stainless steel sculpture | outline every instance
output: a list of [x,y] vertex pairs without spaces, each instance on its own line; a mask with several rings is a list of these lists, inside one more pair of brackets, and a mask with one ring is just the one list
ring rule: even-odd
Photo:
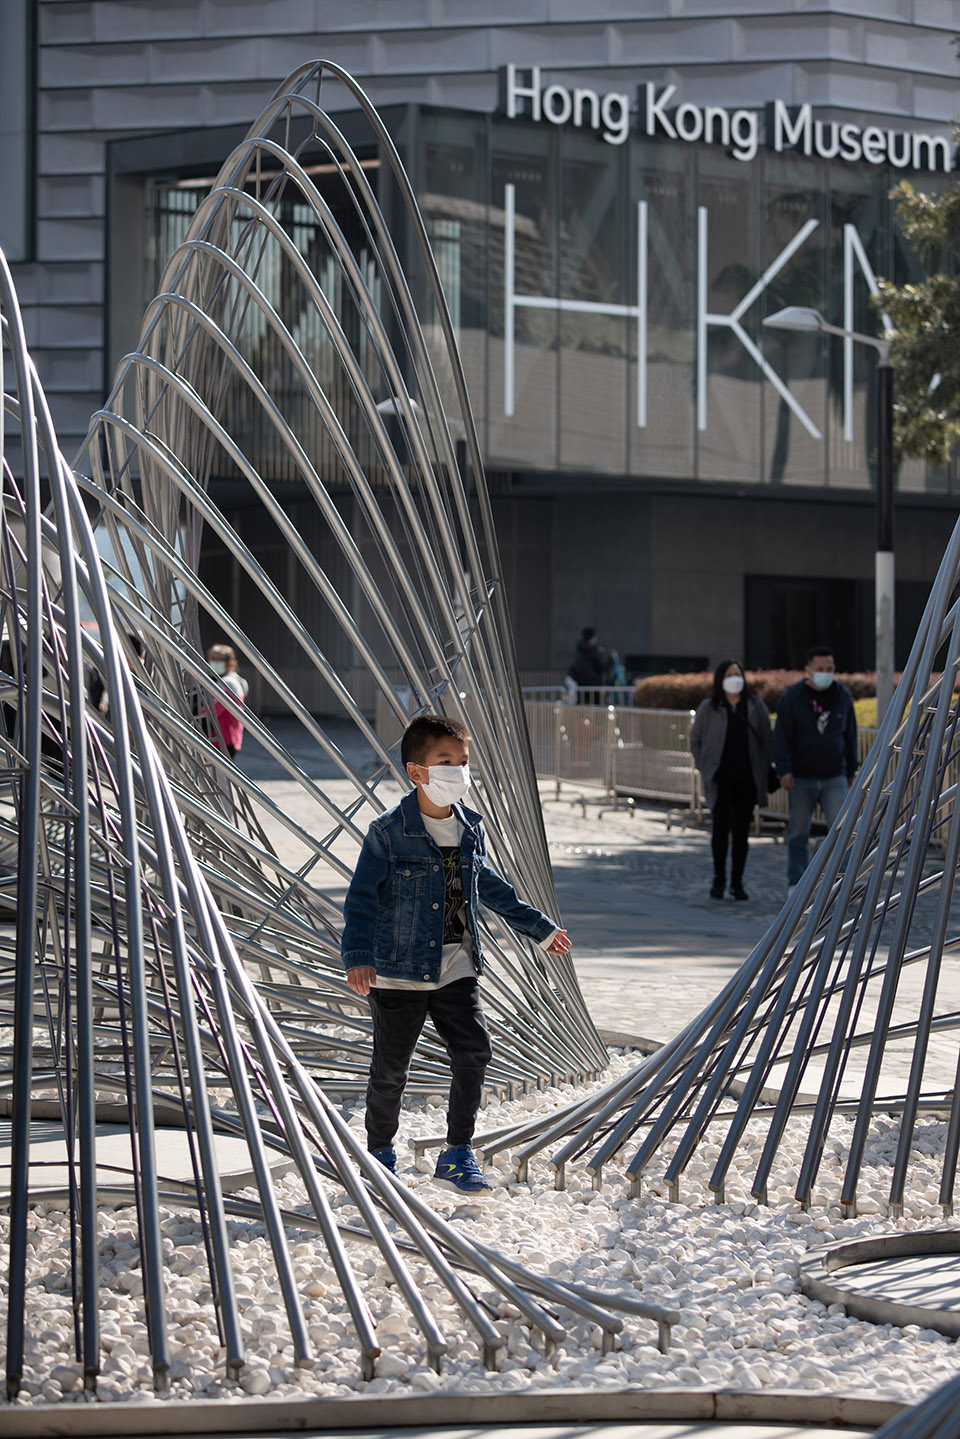
[[[374,1243],[423,1335],[427,1359],[436,1366],[447,1344],[406,1264],[407,1248],[430,1265],[473,1327],[486,1362],[493,1365],[500,1334],[461,1268],[512,1301],[551,1344],[563,1333],[548,1304],[591,1316],[610,1343],[622,1322],[601,1296],[534,1275],[470,1241],[371,1160],[323,1088],[362,1085],[370,1021],[345,985],[337,956],[339,905],[324,885],[342,883],[366,819],[383,807],[379,787],[402,778],[393,742],[408,717],[396,681],[408,687],[411,711],[437,706],[466,720],[475,738],[481,797],[503,865],[535,901],[553,908],[552,882],[526,737],[488,497],[453,333],[421,219],[395,149],[363,92],[338,68],[318,62],[290,78],[227,164],[169,265],[140,337],[74,465],[65,463],[27,348],[9,269],[0,262],[4,404],[9,427],[0,530],[0,825],[8,922],[0,922],[0,1073],[13,1112],[6,1385],[16,1395],[23,1369],[31,1122],[37,1113],[59,1113],[68,1142],[77,1353],[90,1389],[99,1369],[97,1204],[131,1197],[97,1182],[95,1120],[105,1104],[130,1127],[149,1346],[157,1388],[164,1388],[169,1362],[160,1207],[186,1203],[159,1186],[154,1143],[157,1107],[178,1115],[186,1131],[228,1374],[240,1371],[243,1343],[229,1253],[227,1212],[260,1215],[268,1233],[297,1359],[310,1350],[286,1235],[313,1228],[321,1237],[349,1308],[366,1377],[379,1350],[375,1317],[351,1258],[352,1242]],[[307,832],[237,770],[199,726],[191,697],[211,705],[217,684],[201,655],[204,615],[227,637],[344,776],[336,799],[308,778],[260,722],[245,714],[248,729],[315,801],[319,833]],[[551,963],[495,930],[489,994],[500,1059],[492,1078],[506,1087],[595,1072],[606,1058],[567,963]],[[311,713],[198,576],[201,536],[213,531],[288,638],[379,756],[374,775],[357,775]],[[391,721],[386,742],[305,622],[216,507],[206,482],[224,456],[285,546],[303,594],[346,636]],[[432,350],[364,167],[320,102],[320,86],[336,77],[366,117],[428,277]],[[262,456],[282,449],[319,512],[348,586],[335,585],[260,472]],[[317,146],[346,189],[366,240],[362,266],[299,157]],[[216,1132],[245,1137],[260,1199],[255,1207],[223,1198],[217,1169]],[[277,1147],[292,1156],[304,1184],[305,1211],[281,1213],[268,1162]],[[329,474],[354,497],[364,533],[352,533],[337,504]],[[344,1236],[331,1207],[330,1190],[349,1194],[358,1217]],[[109,717],[88,705],[86,677],[96,667],[105,682]],[[269,820],[308,856],[292,866],[266,835]],[[308,257],[297,245],[297,224],[309,215],[324,244]],[[670,1316],[628,1298],[613,1303],[659,1320],[662,1342]],[[419,1075],[433,1082],[444,1067],[427,1048]],[[259,373],[258,357],[283,355],[283,375]],[[338,379],[339,408],[319,379],[320,362]],[[278,381],[300,417],[295,424],[274,391]],[[316,447],[302,439],[308,409]],[[465,438],[459,464],[453,426]]]
[[[794,894],[731,981],[688,1027],[606,1092],[568,1108],[548,1122],[478,1140],[488,1153],[512,1149],[522,1169],[532,1155],[547,1150],[562,1185],[565,1165],[581,1158],[599,1185],[606,1163],[623,1163],[636,1191],[644,1172],[668,1150],[662,1171],[676,1199],[689,1161],[706,1141],[720,1147],[708,1186],[720,1203],[749,1120],[766,1123],[766,1138],[750,1187],[764,1203],[787,1123],[795,1116],[808,1127],[803,1162],[790,1189],[805,1206],[811,1203],[830,1124],[841,1112],[854,1120],[840,1200],[848,1214],[855,1212],[867,1137],[878,1114],[896,1116],[900,1127],[889,1182],[889,1213],[901,1214],[918,1116],[934,1114],[946,1120],[939,1202],[952,1213],[960,1142],[960,1081],[949,1085],[924,1078],[929,1049],[944,1036],[954,1052],[960,1017],[943,991],[941,976],[960,946],[960,925],[952,907],[960,858],[960,742],[957,676],[960,659],[960,524],[947,545],[911,654],[873,748],[847,797],[844,809],[814,857]],[[885,1081],[895,1050],[904,1055],[905,1081]]]
[[960,1379],[954,1379],[943,1385],[917,1405],[909,1407],[874,1431],[874,1439],[953,1439],[960,1430]]
[[[77,463],[126,583],[115,588],[115,600],[146,643],[165,730],[165,764],[220,813],[195,819],[194,828],[221,909],[243,909],[249,956],[299,986],[302,976],[288,968],[290,951],[308,963],[318,994],[295,999],[359,1013],[344,986],[337,953],[339,907],[323,895],[325,867],[335,882],[350,872],[349,847],[382,804],[376,790],[383,781],[405,783],[396,755],[303,616],[351,649],[369,701],[376,696],[394,741],[410,714],[435,705],[463,719],[473,733],[481,782],[478,805],[488,819],[496,857],[533,900],[549,911],[556,903],[528,744],[490,504],[455,338],[420,212],[391,139],[361,90],[337,66],[309,65],[288,80],[226,164],[168,264],[136,349],[125,361]],[[190,694],[211,705],[211,675],[200,653],[203,622],[225,635],[260,678],[265,707],[285,710],[337,766],[350,791],[341,805],[308,779],[256,720],[248,728],[316,801],[326,833],[308,835],[248,784],[218,750],[198,744]],[[491,1079],[514,1085],[594,1072],[605,1054],[584,1006],[570,961],[546,967],[500,926],[487,987],[494,1025],[505,1034]],[[366,779],[355,773],[272,661],[197,577],[202,537],[216,535],[239,575],[275,616],[274,645],[284,644],[324,683],[326,703],[350,718],[378,756],[379,768]],[[358,102],[400,203],[427,289],[419,309],[365,169],[318,97],[335,80]],[[233,475],[282,551],[299,599],[296,608],[209,496],[210,473]],[[323,564],[286,511],[282,488],[265,477],[279,456],[323,519]],[[251,799],[307,851],[302,878],[275,864]],[[362,241],[358,256],[311,175],[318,167],[334,175]]]

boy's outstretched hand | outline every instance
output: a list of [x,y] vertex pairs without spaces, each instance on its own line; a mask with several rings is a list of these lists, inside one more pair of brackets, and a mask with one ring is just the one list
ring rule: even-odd
[[347,971],[346,975],[348,986],[356,993],[361,996],[366,996],[375,985],[376,977],[376,970],[370,966],[358,966]]
[[546,952],[552,954],[560,955],[568,953],[572,947],[572,943],[565,929],[558,929],[556,934],[551,942],[546,948]]

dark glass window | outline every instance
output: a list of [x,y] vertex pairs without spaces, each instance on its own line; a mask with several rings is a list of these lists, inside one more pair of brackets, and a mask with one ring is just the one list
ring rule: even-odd
[[[891,178],[886,168],[857,167],[833,162],[827,168],[831,222],[829,301],[824,313],[832,323],[843,325],[848,317],[854,331],[877,336],[882,328],[878,314],[871,303],[870,290],[858,251],[861,246],[874,273],[880,275],[888,273],[891,207],[888,195]],[[876,351],[871,347],[834,337],[826,341],[833,389],[840,397],[830,435],[829,470],[831,487],[863,489],[875,484],[877,422],[876,409]],[[853,242],[847,227],[853,227],[859,245]]]
[[[706,315],[732,316],[759,278],[764,247],[758,168],[736,161],[712,146],[701,153],[698,213],[698,243],[706,246]],[[755,482],[760,478],[762,392],[757,365],[733,328],[726,324],[706,323],[706,379],[704,387],[702,359],[697,384],[699,413],[697,437],[698,479],[735,480],[748,477]],[[758,340],[760,306],[757,302],[739,317],[739,324],[754,343]]]
[[[324,390],[361,463],[376,483],[381,477],[366,423],[361,421],[354,388],[318,304],[286,250],[266,227],[258,229],[252,242],[246,238],[248,213],[242,200],[235,201],[229,247],[270,303]],[[214,271],[214,286],[205,308],[231,334],[236,333],[241,353],[252,360],[257,373],[270,375],[270,397],[281,409],[301,441],[314,468],[331,488],[344,481],[339,453],[284,343],[237,280]],[[323,225],[294,189],[277,184],[277,176],[263,175],[263,199],[312,272],[360,362],[366,380],[378,400],[386,399],[376,345],[361,317],[354,285],[344,274]],[[216,395],[217,418],[247,454],[256,455],[261,476],[270,481],[299,479],[299,467],[257,396],[234,370],[227,385]],[[153,183],[148,187],[149,235],[146,283],[150,295],[158,289],[165,266],[185,239],[191,221],[210,184],[191,181]],[[341,180],[330,165],[318,161],[310,170],[354,256],[359,274],[354,284],[366,286],[379,308],[379,272],[369,248],[370,240]],[[199,330],[191,336],[183,367],[202,376],[204,360],[215,368],[220,359],[215,340]],[[235,477],[235,462],[226,448],[210,449],[207,473],[211,479]],[[198,264],[185,253],[177,257],[176,266]],[[376,161],[369,161],[368,176],[376,183]]]

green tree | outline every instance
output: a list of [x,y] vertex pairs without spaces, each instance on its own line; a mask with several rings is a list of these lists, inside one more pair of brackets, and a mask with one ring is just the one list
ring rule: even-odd
[[960,254],[960,187],[952,186],[933,196],[919,192],[905,180],[891,192],[903,234],[928,268],[925,280],[900,286],[881,279],[875,305],[890,316],[894,331],[890,354],[894,368],[895,418],[895,445],[898,458],[915,457],[939,467],[946,466],[960,433],[960,279],[946,257]]

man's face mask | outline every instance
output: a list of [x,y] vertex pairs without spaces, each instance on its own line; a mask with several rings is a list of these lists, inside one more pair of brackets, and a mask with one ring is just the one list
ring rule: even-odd
[[821,690],[825,690],[833,684],[835,676],[833,672],[814,671],[810,673],[810,678],[815,687]]

